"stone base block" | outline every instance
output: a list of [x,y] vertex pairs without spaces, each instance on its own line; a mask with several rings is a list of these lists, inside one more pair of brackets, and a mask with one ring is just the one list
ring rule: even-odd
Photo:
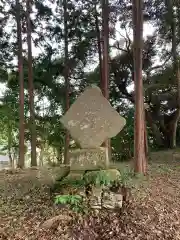
[[73,171],[78,170],[76,171],[87,170],[94,170],[107,169],[107,168],[109,165],[108,152],[106,148],[100,147],[101,148],[91,149],[78,149],[71,152],[70,152],[69,156],[70,158],[70,162],[71,170]]

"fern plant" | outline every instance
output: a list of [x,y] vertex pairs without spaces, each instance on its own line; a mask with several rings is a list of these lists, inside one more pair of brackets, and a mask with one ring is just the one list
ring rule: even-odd
[[107,173],[107,171],[102,170],[100,171],[94,171],[94,172],[92,171],[88,173],[84,176],[84,180],[87,185],[101,186],[108,186],[112,184],[113,180],[112,181],[112,177],[111,175]]
[[83,200],[82,196],[78,195],[57,195],[55,198],[55,204],[64,204],[69,206],[73,211],[80,212],[84,212],[83,204]]

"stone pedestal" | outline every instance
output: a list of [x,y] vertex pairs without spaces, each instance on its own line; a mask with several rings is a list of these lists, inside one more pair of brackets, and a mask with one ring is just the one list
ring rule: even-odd
[[106,148],[100,147],[101,148],[89,149],[78,149],[70,152],[69,156],[70,158],[70,167],[72,171],[93,170],[107,169],[109,165],[108,154],[108,152]]

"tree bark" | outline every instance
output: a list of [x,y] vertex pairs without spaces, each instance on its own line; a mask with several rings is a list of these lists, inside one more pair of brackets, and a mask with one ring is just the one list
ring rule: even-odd
[[103,72],[102,87],[102,91],[104,96],[108,99],[109,97],[109,11],[108,0],[102,0],[102,24],[103,46]]
[[[102,64],[102,77],[101,86],[102,92],[105,98],[109,99],[109,1],[107,0],[102,0],[102,44],[103,42],[102,46],[103,54],[102,52],[103,57]],[[103,146],[107,149],[108,153],[107,152],[108,157],[108,161],[107,164],[108,166],[110,159],[111,161],[111,144],[110,139],[108,139],[104,142]]]
[[[70,106],[69,99],[69,68],[68,63],[69,65],[68,52],[68,28],[67,23],[68,19],[67,6],[67,0],[63,0],[64,16],[64,45],[65,63],[64,61],[65,67],[64,71],[65,85],[65,109],[67,112]],[[69,132],[70,131],[66,130],[65,141],[64,159],[64,163],[67,164],[69,163],[69,147],[70,137]]]
[[34,88],[33,79],[32,52],[32,46],[31,31],[32,33],[31,24],[30,14],[31,12],[31,0],[26,0],[26,15],[27,33],[27,38],[28,56],[28,71],[29,95],[29,99],[30,117],[30,123],[31,141],[31,166],[37,166],[36,147],[36,125],[35,121],[34,102]]
[[22,39],[22,34],[21,17],[21,13],[19,0],[16,0],[16,9],[15,13],[17,28],[17,36],[18,54],[18,62],[19,80],[19,85],[20,89],[19,98],[19,119],[20,117],[19,124],[19,157],[17,166],[20,168],[23,168],[24,166],[25,159],[24,156],[24,149],[25,151],[24,144],[24,81],[23,66]]
[[180,110],[178,109],[177,108],[176,115],[175,114],[174,118],[170,123],[168,128],[169,130],[167,134],[167,139],[170,141],[168,142],[169,146],[168,147],[172,149],[175,148],[176,148],[176,139],[177,129],[178,123],[180,116]]
[[97,37],[98,54],[99,59],[99,63],[100,79],[100,88],[103,89],[102,82],[103,84],[103,69],[102,56],[102,52],[101,41],[102,43],[101,39],[101,35],[99,27],[98,12],[97,14],[96,4],[95,6],[95,22]]
[[133,20],[134,48],[134,72],[135,94],[135,126],[134,143],[135,147],[134,151],[135,167],[135,171],[141,173],[146,173],[146,166],[145,145],[145,138],[144,107],[143,89],[142,72],[142,60],[143,38],[143,4],[142,0],[132,0],[133,8]]
[[180,116],[180,65],[178,57],[177,46],[178,48],[177,35],[176,37],[177,31],[177,27],[175,11],[173,7],[173,1],[171,0],[166,1],[166,2],[169,13],[171,16],[171,24],[170,29],[171,27],[172,41],[172,53],[173,63],[174,73],[177,85],[177,111],[175,116],[172,122],[171,123],[171,131],[170,146],[171,148],[175,148],[176,146],[176,139],[177,127]]

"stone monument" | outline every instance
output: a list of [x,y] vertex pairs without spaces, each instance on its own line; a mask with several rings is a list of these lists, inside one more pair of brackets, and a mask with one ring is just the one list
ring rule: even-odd
[[74,103],[66,113],[61,119],[61,123],[68,129],[73,139],[79,143],[82,149],[76,150],[70,153],[70,165],[72,170],[77,168],[77,164],[79,167],[79,169],[86,170],[90,170],[102,168],[107,168],[109,163],[108,154],[108,149],[101,147],[102,143],[106,140],[115,136],[121,131],[127,121],[122,117],[119,114],[110,104],[108,100],[104,97],[100,89],[94,85],[90,87],[86,88],[84,92],[78,97]]
[[[61,119],[61,123],[68,129],[72,137],[82,148],[74,150],[69,152],[70,171],[85,171],[89,170],[89,173],[96,174],[105,171],[104,173],[108,176],[109,172],[108,171],[109,166],[108,149],[100,146],[108,139],[114,137],[121,131],[127,121],[122,117],[113,108],[110,104],[108,100],[104,97],[100,89],[94,85],[90,87],[86,88],[84,92],[78,97],[74,103],[66,113]],[[122,194],[116,194],[110,191],[95,186],[92,190],[91,198],[90,196],[89,200],[90,206],[97,209],[106,208],[110,209],[122,206]],[[109,176],[113,182],[115,177],[116,180],[119,180],[120,173],[116,169],[112,170],[111,168],[111,173]],[[84,179],[88,177],[85,172]]]

